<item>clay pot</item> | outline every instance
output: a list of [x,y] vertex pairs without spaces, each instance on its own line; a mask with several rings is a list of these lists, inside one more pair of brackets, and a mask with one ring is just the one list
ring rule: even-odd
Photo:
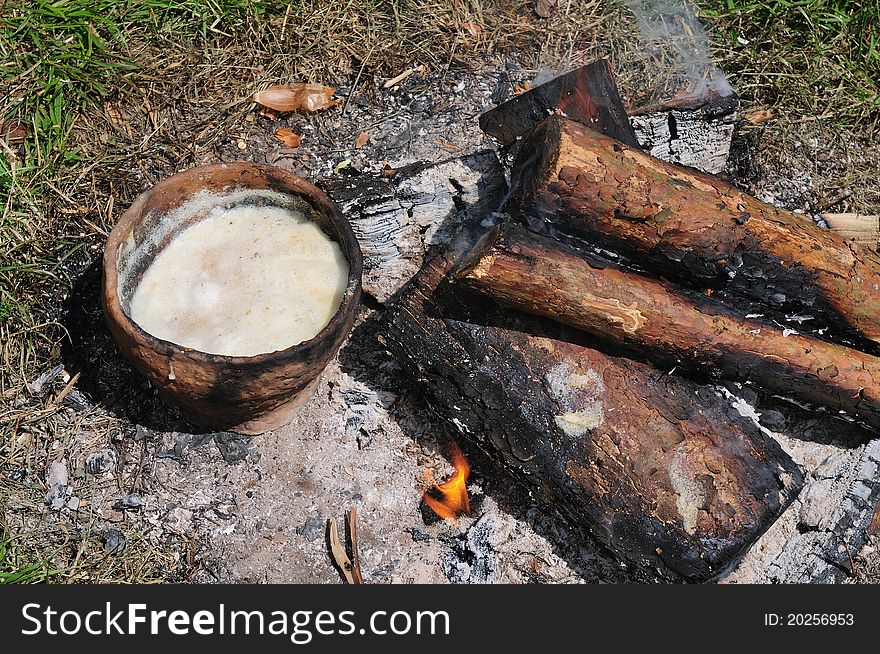
[[[287,423],[349,333],[355,318],[361,294],[362,255],[353,230],[334,203],[320,189],[303,179],[274,166],[251,163],[233,163],[194,168],[169,177],[138,197],[108,236],[103,261],[103,303],[106,322],[125,356],[154,386],[168,403],[177,407],[190,422],[214,429],[235,431],[244,434],[258,434]],[[316,222],[331,239],[338,243],[349,264],[348,285],[337,313],[314,338],[280,351],[252,356],[229,356],[201,352],[152,336],[131,320],[127,312],[132,295],[154,257],[182,230],[205,217],[205,213],[190,215],[184,219],[170,219],[168,214],[199,192],[228,193],[243,189],[264,189],[287,194],[295,206]]]

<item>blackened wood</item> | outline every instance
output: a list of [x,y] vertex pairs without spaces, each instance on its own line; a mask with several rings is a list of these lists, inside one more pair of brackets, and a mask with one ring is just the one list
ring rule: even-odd
[[455,274],[457,282],[524,311],[548,317],[583,330],[610,343],[639,354],[664,367],[680,365],[710,373],[716,370],[728,379],[754,383],[781,395],[850,414],[875,428],[880,428],[880,358],[837,344],[829,343],[758,320],[747,319],[714,299],[617,266],[590,253],[577,250],[552,239],[536,235],[518,226],[498,227],[482,239]]
[[321,184],[347,217],[360,243],[364,259],[363,288],[365,292],[384,303],[418,271],[430,246],[444,243],[458,228],[460,221],[470,216],[487,215],[497,209],[508,191],[503,169],[493,151],[479,151],[472,154],[431,164],[417,164],[401,169],[391,176],[381,177],[365,174],[349,178],[338,177],[324,180]]
[[680,98],[654,105],[641,107],[628,113],[640,146],[647,152],[660,159],[693,167],[708,173],[716,174],[725,171],[740,103],[737,94],[722,96],[710,90],[705,95]]
[[635,577],[704,581],[725,570],[775,520],[801,486],[803,476],[787,455],[749,420],[742,417],[715,389],[660,372],[640,362],[608,356],[579,342],[580,334],[555,323],[503,308],[444,282],[446,274],[473,245],[475,238],[467,231],[448,249],[432,258],[396,298],[387,312],[387,331],[382,342],[431,397],[431,406],[461,433],[462,438],[500,464],[508,474],[530,486],[539,501],[561,509],[579,527],[592,531],[615,555],[630,564]]
[[836,334],[852,339],[869,339],[862,346],[872,350],[880,339],[880,257],[801,217],[766,204],[707,174],[663,161],[556,115],[543,123],[524,143],[514,170],[516,200],[522,207],[562,229],[629,254],[641,264],[657,267],[664,275],[704,288],[713,288],[755,304],[779,316],[794,314],[818,331],[830,326]]
[[478,121],[483,131],[505,143],[511,143],[538,125],[549,115],[558,111],[562,112],[568,117],[635,147],[639,145],[614,82],[608,59],[602,59],[555,78],[513,98],[482,114]]

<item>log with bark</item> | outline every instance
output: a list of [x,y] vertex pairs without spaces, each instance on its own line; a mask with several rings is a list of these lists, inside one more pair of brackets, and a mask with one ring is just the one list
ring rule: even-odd
[[735,92],[722,96],[713,91],[694,96],[677,97],[657,104],[641,106],[627,111],[616,88],[608,60],[599,60],[554,78],[519,95],[487,111],[479,117],[481,129],[507,146],[528,133],[550,115],[559,113],[590,128],[635,147],[640,147],[661,159],[694,167],[709,173],[718,173],[725,170],[740,102]]
[[880,428],[880,358],[837,344],[830,343],[755,319],[748,319],[714,299],[626,269],[588,251],[576,249],[551,238],[539,236],[519,226],[507,225],[495,228],[480,241],[453,276],[457,282],[521,310],[545,316],[583,330],[614,346],[637,354],[663,367],[678,366],[735,380],[754,383],[780,395],[849,414],[876,428]]
[[499,468],[528,485],[542,502],[550,503],[568,515],[577,526],[591,530],[612,553],[630,564],[634,577],[704,581],[724,571],[787,506],[803,481],[799,469],[774,441],[738,413],[716,389],[660,372],[638,361],[609,356],[589,347],[582,334],[560,324],[504,308],[446,282],[446,275],[474,245],[474,229],[466,229],[447,249],[433,257],[397,296],[386,314],[387,327],[381,342],[431,395],[433,408],[461,433],[463,439],[500,464]]
[[528,137],[519,154],[514,171],[515,199],[522,208],[562,231],[579,235],[629,256],[671,278],[698,288],[720,290],[733,302],[782,318],[792,314],[820,333],[826,328],[871,352],[880,340],[880,257],[799,216],[768,205],[707,174],[663,161],[564,118],[555,116],[548,119]]

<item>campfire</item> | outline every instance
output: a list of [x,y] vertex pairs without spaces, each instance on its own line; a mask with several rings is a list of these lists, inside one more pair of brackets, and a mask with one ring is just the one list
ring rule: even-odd
[[425,480],[429,485],[422,498],[426,505],[441,518],[448,520],[454,520],[461,516],[470,514],[470,507],[467,486],[467,481],[470,474],[470,467],[458,444],[452,443],[450,450],[450,458],[456,472],[444,483],[438,485],[433,475],[429,470],[425,470]]
[[[523,481],[581,527],[593,533],[641,576],[693,581],[712,579],[726,570],[788,506],[803,485],[803,473],[784,450],[711,383],[722,380],[744,384],[872,426],[880,427],[880,361],[878,357],[880,257],[805,218],[768,205],[705,172],[654,158],[637,139],[604,60],[555,79],[483,114],[480,125],[512,151],[511,188],[500,211],[474,211],[444,248],[432,256],[393,302],[383,343],[431,395],[435,407],[469,443],[504,464],[505,473]],[[687,137],[688,113],[705,111],[715,119],[736,109],[737,97],[710,91],[701,98],[680,98],[666,106],[667,141]],[[440,485],[432,479],[423,501],[438,515],[449,520],[467,511],[467,464],[457,452],[454,477]],[[717,172],[718,158],[702,159],[703,169]]]

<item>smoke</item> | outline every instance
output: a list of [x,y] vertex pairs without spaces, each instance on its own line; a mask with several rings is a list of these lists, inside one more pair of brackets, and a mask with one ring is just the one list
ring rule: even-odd
[[624,4],[635,14],[642,37],[650,46],[673,60],[668,64],[676,67],[684,78],[688,95],[701,95],[708,91],[715,91],[721,96],[730,95],[733,91],[725,75],[710,59],[708,50],[709,40],[693,6],[686,0],[623,0]]

